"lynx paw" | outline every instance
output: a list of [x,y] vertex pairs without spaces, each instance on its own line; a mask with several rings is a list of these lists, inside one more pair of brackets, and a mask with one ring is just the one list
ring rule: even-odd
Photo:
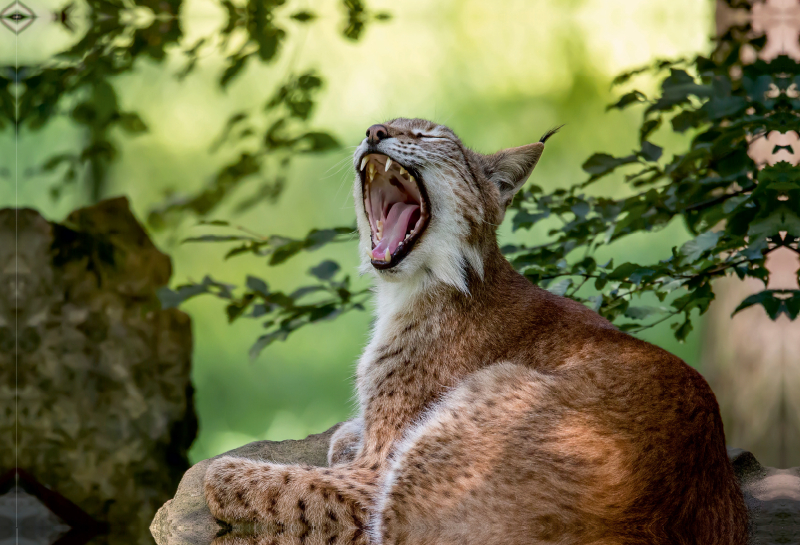
[[271,465],[258,463],[247,459],[226,456],[213,461],[208,467],[204,481],[204,490],[206,502],[213,516],[218,519],[226,522],[245,521],[257,520],[264,497],[258,498],[259,490],[270,484],[269,474]]

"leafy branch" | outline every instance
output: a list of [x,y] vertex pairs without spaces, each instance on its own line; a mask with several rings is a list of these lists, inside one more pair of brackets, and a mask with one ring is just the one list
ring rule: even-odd
[[250,358],[255,359],[262,350],[273,342],[286,339],[290,333],[306,325],[325,320],[331,320],[351,310],[364,310],[368,290],[351,290],[349,274],[338,280],[334,279],[340,269],[337,263],[327,260],[310,269],[309,273],[317,279],[317,283],[301,287],[288,294],[281,291],[272,291],[265,280],[254,276],[247,276],[244,291],[239,297],[234,295],[235,286],[215,281],[208,275],[200,283],[190,283],[172,288],[162,288],[158,294],[164,308],[173,308],[187,300],[202,294],[209,294],[226,301],[226,312],[229,324],[242,317],[263,320],[262,325],[267,331],[258,338],[249,350]]
[[[583,163],[586,180],[550,192],[531,184],[512,201],[512,230],[547,229],[548,242],[533,246],[522,244],[504,246],[503,252],[523,275],[551,291],[578,300],[618,324],[621,330],[637,333],[670,320],[676,338],[683,341],[693,328],[693,320],[707,311],[715,296],[713,280],[728,275],[769,281],[766,255],[782,247],[800,254],[800,168],[785,161],[774,161],[766,165],[756,164],[748,154],[750,143],[774,131],[785,133],[800,126],[800,66],[784,55],[768,62],[741,63],[741,49],[746,44],[760,50],[766,40],[736,26],[723,35],[710,56],[659,62],[618,76],[613,84],[623,84],[642,73],[664,74],[659,91],[653,98],[638,90],[629,91],[608,108],[619,109],[638,107],[643,109],[638,148],[621,157],[596,152]],[[346,276],[340,285],[311,270],[324,283],[309,290],[326,290],[334,298],[302,305],[294,303],[294,294],[306,295],[302,289],[281,299],[285,305],[262,307],[282,321],[268,320],[270,330],[251,348],[251,355],[313,320],[309,317],[364,307],[360,298],[365,292],[350,294]],[[693,238],[657,262],[598,263],[597,250],[635,234],[655,232],[676,220],[682,221]],[[271,236],[245,238],[196,238],[191,241],[239,242],[228,256],[249,252],[270,257],[270,264],[282,263],[297,252],[344,240],[351,228],[316,230],[300,241]],[[764,290],[743,300],[735,312],[760,304],[773,320],[783,314],[794,320],[800,313],[800,290]],[[662,148],[651,141],[656,132],[667,128],[690,137],[687,149],[667,159]],[[620,198],[589,194],[590,186],[610,175],[621,176],[630,194]],[[239,317],[256,300],[264,306],[266,301],[253,280],[249,279],[244,297],[232,300],[228,316]],[[660,306],[633,305],[633,301],[648,296],[658,301]],[[339,268],[328,260],[320,265],[324,272]],[[200,288],[195,284],[184,287],[189,295]],[[209,283],[218,296],[228,295]]]

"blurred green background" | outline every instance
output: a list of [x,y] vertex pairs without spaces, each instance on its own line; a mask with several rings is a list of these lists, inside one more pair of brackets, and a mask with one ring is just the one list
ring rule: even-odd
[[[224,205],[212,215],[259,232],[301,237],[311,228],[353,224],[351,154],[369,125],[397,116],[430,118],[451,126],[467,145],[484,153],[531,142],[554,125],[567,124],[551,141],[531,180],[545,188],[570,185],[587,177],[579,166],[594,152],[626,154],[638,143],[639,111],[604,111],[624,89],[610,89],[614,75],[654,60],[708,51],[714,27],[712,0],[560,0],[440,0],[370,0],[367,8],[392,15],[388,20],[370,21],[357,41],[342,37],[346,13],[339,1],[290,1],[275,10],[276,21],[286,33],[280,54],[269,62],[252,61],[224,90],[217,84],[227,56],[245,38],[234,31],[227,44],[218,37],[227,20],[224,6],[213,0],[186,0],[178,13],[183,36],[167,49],[163,63],[139,57],[131,70],[110,79],[123,110],[137,111],[149,130],[137,136],[114,133],[120,156],[111,164],[102,197],[126,195],[142,222],[169,190],[190,191],[200,189],[239,149],[232,145],[212,152],[212,145],[233,113],[260,107],[289,74],[315,69],[325,82],[310,123],[335,135],[344,147],[324,155],[302,156],[292,162],[287,188],[276,204],[261,202],[240,216]],[[194,462],[255,440],[302,438],[350,417],[355,407],[351,381],[355,362],[367,339],[371,317],[367,311],[304,328],[265,350],[255,362],[248,361],[247,350],[261,330],[258,323],[241,320],[229,327],[221,300],[200,296],[181,307],[192,316],[195,345],[193,376],[201,431],[190,453]],[[7,125],[0,136],[0,206],[33,206],[49,219],[60,220],[73,209],[90,203],[89,192],[78,183],[54,201],[47,191],[58,175],[40,172],[39,165],[56,153],[79,150],[84,134],[68,116],[60,116],[36,132]],[[224,261],[225,245],[179,243],[183,238],[209,232],[188,216],[177,227],[151,234],[159,248],[173,257],[173,284],[210,274],[216,279],[242,284],[245,274],[257,274],[277,289],[289,290],[304,283],[307,269],[327,257],[334,257],[355,275],[356,244],[334,245],[296,257],[284,265],[268,268],[266,260],[248,256]],[[74,5],[72,31],[44,17],[18,36],[10,32],[0,35],[0,65],[57,65],[54,55],[81,39],[81,5]],[[656,234],[629,238],[605,251],[621,263],[628,256],[642,260],[657,259],[689,237],[677,222]],[[698,366],[701,332],[695,331],[684,345],[676,343],[667,323],[642,335]],[[185,52],[205,36],[195,70],[182,80],[176,76],[187,63]],[[26,3],[35,13],[46,14],[64,7],[55,0]],[[652,138],[668,152],[680,144],[677,137],[665,131]],[[593,192],[622,193],[620,175],[599,184]],[[500,229],[503,242],[535,237],[536,231],[512,234],[506,224]],[[302,23],[289,16],[301,10],[313,11],[317,18]],[[648,92],[655,82],[639,79],[636,87]],[[146,12],[130,9],[131,17],[148,17]]]

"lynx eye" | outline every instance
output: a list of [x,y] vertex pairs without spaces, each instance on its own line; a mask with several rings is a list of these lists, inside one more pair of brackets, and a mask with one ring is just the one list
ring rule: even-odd
[[382,154],[373,153],[363,156],[360,163],[360,172],[364,204],[370,226],[372,246],[368,253],[374,268],[387,269],[396,265],[409,253],[429,222],[430,207],[424,186],[419,178],[419,173]]

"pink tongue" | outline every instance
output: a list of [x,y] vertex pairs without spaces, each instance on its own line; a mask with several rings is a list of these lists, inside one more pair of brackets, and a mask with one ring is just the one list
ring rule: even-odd
[[384,259],[387,247],[390,254],[394,253],[400,243],[405,237],[410,219],[414,212],[420,208],[415,204],[395,203],[391,208],[387,217],[384,222],[383,227],[382,239],[372,252],[376,259]]

